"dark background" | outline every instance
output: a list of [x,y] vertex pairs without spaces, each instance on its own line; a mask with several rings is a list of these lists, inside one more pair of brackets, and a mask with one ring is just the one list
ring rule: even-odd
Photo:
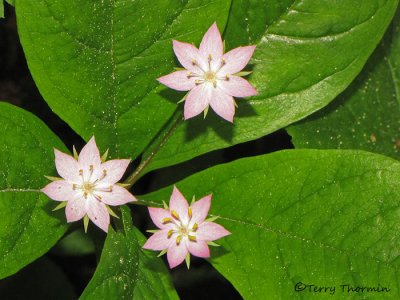
[[[0,101],[6,101],[23,108],[31,112],[43,120],[62,140],[71,151],[73,144],[79,150],[85,143],[69,126],[53,113],[41,96],[31,76],[19,41],[14,10],[11,6],[5,5],[5,19],[0,19]],[[45,272],[59,272],[72,286],[73,293],[64,293],[63,298],[68,299],[75,298],[80,295],[94,273],[99,255],[94,254],[76,255],[70,255],[60,254],[60,244],[45,256],[16,274],[0,282],[0,299],[47,299],[60,298],[62,286],[57,289],[58,282],[54,282],[46,277]],[[264,154],[283,149],[293,148],[289,137],[285,131],[279,131],[261,139],[206,154],[184,163],[149,173],[136,183],[134,187],[135,194],[143,194],[175,182],[193,173],[207,168],[214,165],[244,157]],[[184,264],[171,271],[175,286],[181,299],[242,299],[229,282],[225,279],[204,260],[192,257],[192,264],[189,272]],[[134,224],[144,231],[154,226],[147,216],[147,210],[142,207],[134,206]],[[87,237],[91,239],[98,245],[104,242],[105,236],[92,226]],[[73,225],[68,233],[82,227],[81,221]],[[52,295],[51,289],[57,291]]]

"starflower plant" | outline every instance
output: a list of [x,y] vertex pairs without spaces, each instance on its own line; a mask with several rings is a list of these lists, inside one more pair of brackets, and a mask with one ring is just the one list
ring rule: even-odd
[[107,233],[110,220],[110,214],[116,216],[109,206],[116,206],[125,204],[136,200],[134,196],[121,185],[117,184],[125,172],[130,162],[130,159],[117,159],[106,161],[107,152],[101,157],[94,137],[84,146],[78,156],[74,148],[74,157],[54,149],[55,155],[55,163],[58,174],[63,178],[53,177],[47,177],[53,181],[40,190],[53,200],[63,202],[56,209],[67,206],[65,210],[67,222],[73,222],[84,218],[85,232],[87,229],[89,219],[96,225]]
[[210,208],[212,195],[208,195],[190,205],[181,193],[176,186],[174,186],[169,205],[162,208],[149,207],[149,211],[151,219],[160,230],[150,231],[154,233],[147,241],[142,248],[152,250],[161,251],[161,255],[167,253],[167,259],[171,269],[182,263],[186,259],[188,269],[190,262],[190,254],[199,257],[206,258],[210,257],[210,251],[208,245],[216,245],[213,241],[221,238],[230,234],[230,232],[220,225],[212,222],[215,218],[206,219]]
[[191,44],[173,40],[173,48],[176,56],[185,70],[179,70],[165,76],[158,78],[159,82],[173,89],[180,91],[190,91],[185,97],[184,114],[184,118],[189,119],[203,112],[206,116],[209,106],[220,116],[229,122],[233,122],[236,104],[233,97],[245,97],[257,95],[256,89],[246,80],[241,77],[250,73],[248,72],[240,72],[248,63],[254,52],[255,46],[238,47],[224,54],[224,45],[216,23],[214,23],[205,34],[198,49]]

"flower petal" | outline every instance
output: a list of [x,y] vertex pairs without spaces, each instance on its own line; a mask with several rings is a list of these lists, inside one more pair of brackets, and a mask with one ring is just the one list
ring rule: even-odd
[[202,56],[208,58],[210,54],[213,60],[218,59],[223,55],[223,44],[220,32],[215,21],[205,34],[202,40],[200,45],[199,50],[202,55]]
[[218,81],[218,85],[225,93],[234,97],[247,97],[256,95],[257,93],[256,89],[250,84],[247,80],[240,77],[231,75],[228,80],[222,80]]
[[189,206],[187,201],[182,194],[178,189],[176,186],[174,186],[169,205],[170,210],[172,211],[172,210],[178,213],[180,220],[185,224],[187,224],[188,218],[188,210]]
[[198,86],[197,86],[190,91],[187,96],[185,101],[184,110],[184,116],[185,120],[193,117],[199,114],[204,111],[209,104],[211,100],[213,87],[206,83],[204,83]]
[[166,218],[171,218],[171,214],[170,211],[162,208],[149,207],[149,213],[151,218],[153,222],[158,228],[165,229],[170,229],[174,227],[175,226],[171,223],[169,223],[163,224],[163,220]]
[[173,46],[174,52],[179,61],[184,68],[192,72],[199,74],[203,73],[202,69],[204,70],[207,65],[197,48],[191,44],[177,41],[173,39]]
[[177,71],[164,76],[157,79],[159,82],[163,84],[172,89],[180,91],[186,91],[190,90],[196,86],[195,83],[195,78],[193,77],[188,77],[189,73],[187,70],[180,70],[182,71]]
[[117,182],[121,179],[125,172],[131,160],[127,159],[116,159],[114,160],[110,160],[102,164],[100,168],[101,172],[102,173],[97,176],[103,176],[103,170],[107,171],[106,172],[106,175],[102,181],[108,183],[113,184]]
[[143,247],[145,249],[160,251],[166,249],[168,249],[175,240],[172,236],[168,239],[168,230],[160,230],[152,235],[146,242]]
[[183,239],[179,246],[174,243],[168,248],[167,257],[168,262],[171,269],[175,267],[183,262],[188,252],[186,245],[185,239]]
[[75,197],[74,196],[75,192],[73,189],[73,185],[65,180],[57,180],[50,183],[40,190],[47,195],[50,198],[57,201],[66,201],[70,200]]
[[93,165],[95,170],[96,169],[101,165],[101,160],[99,150],[96,144],[95,139],[93,136],[89,141],[82,149],[79,155],[78,161],[80,168],[84,169],[85,173],[89,169],[90,165]]
[[82,219],[86,214],[86,199],[79,197],[75,197],[75,198],[68,201],[65,211],[67,220],[68,223],[76,221]]
[[199,223],[198,224],[203,222],[207,216],[208,212],[210,208],[212,195],[210,194],[195,202],[191,207],[192,211],[192,215],[191,222],[192,224],[197,223]]
[[200,240],[195,242],[191,241],[188,241],[187,243],[188,251],[193,255],[199,257],[206,258],[210,257],[210,251],[208,246],[206,242]]
[[104,231],[107,232],[110,221],[110,217],[105,204],[91,197],[87,199],[86,209],[87,207],[87,214],[90,219],[93,223]]
[[226,75],[231,75],[236,73],[242,70],[248,63],[254,52],[256,46],[246,46],[244,47],[239,47],[232,50],[223,55],[223,59],[225,60],[225,64],[218,73],[219,76],[223,77]]
[[[101,201],[105,203],[106,204],[113,206],[119,205],[123,205],[130,202],[138,200],[129,192],[129,191],[122,187],[117,185],[112,185],[112,191],[110,192],[95,192],[95,194],[100,196],[101,197]],[[98,188],[101,188],[100,184]]]
[[233,118],[235,113],[235,109],[234,100],[231,96],[227,94],[219,88],[215,88],[213,91],[213,95],[210,102],[210,105],[215,112],[224,119],[230,122],[233,122]]
[[70,181],[75,182],[79,181],[79,166],[77,161],[71,156],[60,151],[56,149],[54,149],[55,157],[55,163],[58,174],[63,178]]
[[196,236],[198,240],[205,241],[213,241],[221,238],[230,234],[230,232],[228,231],[222,226],[213,222],[205,222],[200,224],[196,232]]

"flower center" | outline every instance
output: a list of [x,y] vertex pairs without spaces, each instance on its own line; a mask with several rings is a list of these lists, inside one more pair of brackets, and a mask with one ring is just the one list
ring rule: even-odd
[[190,206],[188,209],[189,223],[183,222],[182,221],[177,212],[173,210],[171,210],[171,214],[172,218],[168,217],[163,219],[162,223],[164,224],[171,223],[175,225],[175,229],[170,229],[167,234],[168,238],[169,238],[175,233],[177,233],[176,239],[176,243],[178,246],[181,242],[183,237],[189,238],[187,239],[192,242],[197,242],[196,235],[195,235],[198,228],[198,224],[196,223],[195,223],[190,227],[189,228],[190,220],[192,217],[192,210]]
[[205,81],[212,83],[216,82],[216,74],[214,72],[210,71],[206,72],[205,71],[204,77]]
[[84,175],[84,170],[82,169],[79,170],[79,175],[81,178],[81,184],[73,184],[73,190],[79,190],[83,192],[83,196],[86,200],[88,196],[89,195],[93,195],[96,199],[100,201],[102,198],[99,193],[106,192],[112,192],[113,190],[113,186],[111,185],[107,186],[101,185],[99,187],[99,182],[103,180],[107,175],[107,171],[103,169],[103,172],[101,176],[96,179],[92,177],[94,170],[94,169],[93,165],[90,165],[89,170],[88,176],[86,179]]
[[93,192],[95,185],[89,182],[85,182],[84,184],[83,182],[82,188],[84,192],[85,193],[89,194]]

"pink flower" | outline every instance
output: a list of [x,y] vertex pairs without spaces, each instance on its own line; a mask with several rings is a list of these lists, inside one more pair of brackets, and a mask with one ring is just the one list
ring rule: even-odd
[[173,40],[173,49],[179,61],[186,70],[177,71],[162,77],[158,78],[159,82],[173,89],[180,91],[190,91],[186,97],[184,109],[184,116],[186,120],[199,114],[203,111],[207,112],[209,105],[219,115],[228,121],[233,122],[233,118],[235,111],[235,103],[233,97],[246,97],[256,95],[257,91],[248,81],[240,77],[246,74],[239,73],[248,63],[254,52],[255,46],[238,47],[224,54],[224,48],[220,33],[215,22],[209,29],[202,39],[199,49],[190,44]]
[[212,241],[219,239],[231,233],[223,227],[206,219],[211,203],[211,195],[206,196],[190,206],[179,190],[174,186],[170,201],[170,207],[163,208],[149,208],[149,212],[154,224],[161,230],[156,230],[142,248],[159,251],[163,254],[167,251],[167,257],[170,269],[182,263],[186,258],[189,267],[190,252],[194,256],[206,258],[210,256],[209,244],[215,245]]
[[[130,159],[117,159],[104,162],[100,156],[94,137],[93,136],[83,148],[78,156],[74,150],[75,158],[59,151],[55,148],[55,161],[57,172],[62,178],[47,177],[53,181],[41,190],[49,197],[54,200],[64,202],[56,208],[60,208],[66,205],[66,214],[67,222],[73,222],[85,218],[85,230],[87,229],[88,219],[107,233],[110,220],[110,214],[115,215],[108,206],[122,205],[137,199],[124,188],[120,185],[116,184],[122,177],[130,162]],[[103,157],[105,161],[106,153]]]

